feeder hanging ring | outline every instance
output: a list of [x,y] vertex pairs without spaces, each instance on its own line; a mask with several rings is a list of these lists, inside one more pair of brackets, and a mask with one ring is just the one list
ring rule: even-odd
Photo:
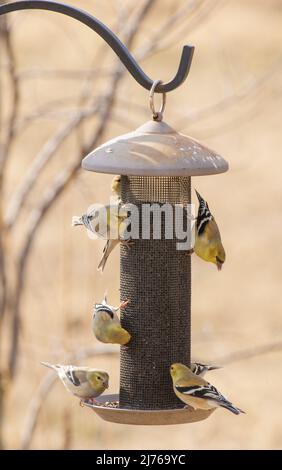
[[149,96],[149,102],[150,108],[152,112],[153,120],[158,121],[162,121],[164,109],[165,109],[166,101],[166,93],[162,93],[162,103],[160,108],[159,111],[156,111],[154,103],[154,96],[155,90],[158,85],[162,83],[162,81],[160,80],[155,80],[151,88]]

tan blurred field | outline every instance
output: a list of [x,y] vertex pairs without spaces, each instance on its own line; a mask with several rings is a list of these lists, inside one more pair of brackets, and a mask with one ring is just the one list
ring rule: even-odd
[[[230,162],[230,172],[220,176],[195,178],[193,184],[207,200],[218,221],[227,253],[227,261],[221,273],[217,273],[215,267],[193,257],[193,358],[214,363],[233,353],[280,341],[282,330],[282,302],[281,291],[282,273],[281,220],[282,198],[280,148],[282,113],[281,79],[282,75],[282,5],[280,1],[246,0],[216,1],[209,14],[193,28],[193,21],[174,31],[173,47],[165,48],[141,63],[150,76],[167,80],[174,75],[182,44],[193,43],[196,48],[190,75],[183,86],[167,96],[166,122],[215,149]],[[113,305],[119,298],[119,253],[115,251],[102,277],[96,269],[103,242],[89,240],[83,231],[71,229],[71,215],[82,213],[93,201],[106,202],[109,197],[111,176],[99,175],[81,170],[78,176],[54,206],[39,229],[28,270],[27,283],[22,306],[24,321],[21,332],[19,372],[9,395],[5,433],[6,447],[14,449],[19,448],[30,401],[46,371],[40,366],[39,361],[64,361],[68,353],[83,346],[92,346],[95,342],[89,325],[93,300],[100,300],[106,287]],[[209,375],[209,380],[247,413],[238,417],[219,409],[207,420],[196,424],[167,427],[139,427],[117,425],[103,422],[90,411],[79,407],[77,400],[69,396],[58,382],[51,391],[42,410],[31,449],[60,449],[66,446],[73,449],[282,449],[281,350],[237,361]],[[14,42],[19,70],[31,69],[88,70],[95,65],[95,54],[102,41],[89,30],[73,20],[52,13],[29,12],[12,15],[15,28]],[[39,119],[25,128],[14,143],[9,162],[5,196],[6,204],[39,149],[67,117],[63,114]],[[117,92],[116,117],[108,126],[107,139],[136,127],[150,118],[147,93],[127,74]],[[38,77],[24,81],[21,109],[23,116],[55,100],[71,100],[81,89],[81,80]],[[43,189],[58,171],[70,162],[78,147],[77,136],[70,138],[49,165],[27,201],[26,214],[41,196]],[[143,25],[133,48],[133,52],[175,8],[185,4],[183,0],[158,0]],[[79,0],[73,4],[88,10],[115,30],[117,1]],[[111,375],[110,393],[118,390],[119,357],[91,359],[84,362],[105,368]],[[19,246],[25,215],[17,223],[13,247]],[[94,95],[105,87],[105,80],[95,78],[90,82]],[[104,66],[109,68],[114,56],[109,51]],[[95,123],[95,118],[85,128],[89,136]],[[13,258],[14,248],[9,245],[9,252]]]

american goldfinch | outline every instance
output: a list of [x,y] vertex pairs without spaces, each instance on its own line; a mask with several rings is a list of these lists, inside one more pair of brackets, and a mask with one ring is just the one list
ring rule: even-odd
[[113,179],[111,185],[111,189],[114,195],[119,199],[121,198],[121,175],[116,175]]
[[194,251],[199,257],[208,262],[215,263],[219,271],[220,271],[225,260],[225,251],[221,241],[220,233],[216,222],[210,211],[207,203],[200,195],[196,190],[196,192],[199,202],[199,207],[196,222],[196,231]]
[[91,399],[95,404],[95,398],[102,394],[109,385],[109,376],[107,372],[87,367],[80,367],[69,365],[53,365],[42,361],[41,364],[55,371],[68,391],[81,399],[81,404],[83,399]]
[[121,236],[123,232],[126,227],[125,221],[128,216],[128,211],[121,204],[117,203],[115,204],[95,207],[88,212],[80,216],[73,216],[72,221],[73,226],[83,225],[87,229],[96,234],[98,238],[107,239],[117,239]]
[[121,308],[125,308],[129,301],[125,301],[120,304],[119,307],[114,307],[107,304],[106,295],[101,303],[95,304],[93,316],[92,321],[92,326],[95,337],[101,342],[106,343],[125,345],[130,341],[131,335],[121,326],[120,321],[116,312]]
[[130,239],[125,239],[122,237],[127,226],[126,222],[125,222],[128,216],[128,210],[119,203],[118,204],[103,206],[100,208],[95,208],[87,213],[86,213],[81,216],[74,216],[72,219],[72,226],[82,225],[84,226],[93,233],[95,233],[98,238],[107,239],[107,241],[103,249],[103,254],[97,269],[103,271],[109,256],[116,246],[120,243],[129,248],[134,241]]
[[180,400],[195,409],[210,410],[219,407],[225,408],[237,415],[244,412],[232,405],[232,403],[225,399],[217,389],[201,377],[194,374],[191,369],[180,363],[171,364],[170,373],[172,378],[174,391]]
[[206,372],[222,368],[219,366],[208,365],[196,362],[193,363],[191,363],[191,370],[195,375],[203,377],[206,373]]

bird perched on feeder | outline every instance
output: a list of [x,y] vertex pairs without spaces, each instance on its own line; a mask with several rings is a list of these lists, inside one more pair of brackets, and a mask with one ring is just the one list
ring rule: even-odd
[[109,205],[103,206],[98,205],[91,209],[81,216],[73,216],[72,221],[72,226],[84,226],[93,233],[97,235],[98,238],[110,239],[110,237],[114,237],[118,238],[122,233],[126,226],[124,223],[125,220],[128,216],[128,210],[119,203]]
[[68,391],[81,399],[80,403],[81,405],[83,400],[90,400],[95,404],[95,398],[102,394],[109,385],[109,376],[107,372],[87,367],[80,367],[69,365],[53,365],[42,361],[41,364],[54,370]]
[[237,415],[244,412],[233,405],[213,386],[201,377],[196,375],[186,365],[179,363],[171,364],[170,373],[172,378],[174,391],[179,399],[194,409],[211,410],[218,407],[222,407],[227,409]]
[[222,367],[218,366],[208,365],[196,362],[193,363],[191,363],[191,370],[195,375],[203,377],[206,373],[206,372],[219,369]]
[[199,207],[196,222],[196,230],[194,250],[197,255],[204,260],[216,264],[219,271],[221,269],[226,257],[224,248],[222,244],[220,232],[214,218],[209,209],[207,202],[201,197],[199,193],[195,190],[197,196],[199,201]]
[[131,337],[127,330],[122,327],[118,316],[117,311],[121,308],[125,308],[129,302],[128,300],[122,302],[118,307],[114,307],[107,304],[107,299],[105,294],[103,301],[100,303],[95,304],[93,316],[92,321],[92,326],[95,337],[101,342],[106,343],[125,345],[130,341]]
[[103,271],[110,254],[119,243],[120,243],[128,247],[134,242],[131,240],[123,239],[123,235],[127,225],[125,222],[128,216],[128,210],[119,203],[116,204],[98,207],[91,210],[80,216],[74,216],[72,219],[72,225],[74,226],[83,225],[88,230],[95,234],[98,238],[107,239],[107,241],[103,249],[103,255],[98,265],[98,270]]
[[113,193],[117,198],[119,201],[121,198],[121,175],[115,175],[113,179],[111,185],[111,189]]

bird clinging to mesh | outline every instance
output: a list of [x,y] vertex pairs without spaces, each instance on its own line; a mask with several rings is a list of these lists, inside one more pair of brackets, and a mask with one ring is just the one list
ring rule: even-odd
[[128,210],[119,203],[115,203],[110,205],[95,207],[81,216],[74,216],[72,219],[72,225],[76,226],[80,225],[85,227],[89,231],[97,236],[97,238],[106,239],[107,241],[103,249],[103,255],[98,265],[98,270],[103,271],[109,256],[116,246],[120,243],[128,247],[134,242],[130,239],[124,239],[124,236],[127,225],[126,220],[128,216]]
[[107,299],[105,294],[103,301],[100,303],[95,304],[94,309],[92,320],[92,327],[95,337],[100,341],[104,343],[108,343],[115,344],[124,345],[128,344],[131,339],[131,336],[128,331],[121,326],[119,316],[118,318],[117,311],[121,308],[125,308],[129,302],[128,300],[122,302],[118,307],[114,307],[107,304]]
[[196,229],[194,251],[202,260],[216,264],[219,271],[221,269],[226,257],[224,248],[222,244],[221,237],[216,221],[210,211],[207,203],[200,195],[196,190],[196,192],[199,202],[199,207],[196,222]]

